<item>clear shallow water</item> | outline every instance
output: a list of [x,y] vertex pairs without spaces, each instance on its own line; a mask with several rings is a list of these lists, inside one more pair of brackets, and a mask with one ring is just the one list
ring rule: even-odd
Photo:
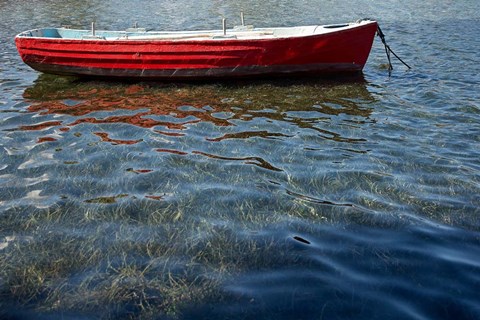
[[[364,1],[243,2],[215,1],[160,3],[154,1],[126,4],[116,1],[92,1],[85,5],[67,2],[0,1],[1,30],[0,101],[0,313],[4,318],[129,319],[222,319],[226,318],[303,319],[452,319],[477,319],[480,315],[478,292],[480,278],[479,199],[479,82],[478,49],[479,16],[475,1],[436,1],[374,4]],[[22,64],[13,44],[14,35],[26,29],[51,25],[88,26],[92,19],[106,29],[124,29],[136,21],[149,28],[187,29],[208,28],[219,24],[221,14],[234,22],[241,7],[247,12],[247,22],[260,26],[345,22],[365,17],[377,18],[392,48],[414,68],[408,72],[397,62],[391,78],[385,68],[386,59],[378,38],[362,78],[333,80],[306,79],[227,83],[189,84],[99,82],[41,75]]]

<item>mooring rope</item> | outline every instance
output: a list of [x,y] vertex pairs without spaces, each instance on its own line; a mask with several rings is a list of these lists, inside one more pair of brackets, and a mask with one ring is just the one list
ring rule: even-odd
[[391,60],[390,53],[391,53],[402,63],[409,69],[411,69],[411,67],[400,58],[390,47],[386,42],[384,33],[382,31],[379,25],[377,23],[377,34],[380,38],[383,44],[384,44],[385,50],[387,56],[389,67],[388,69],[390,73],[393,69],[393,66],[391,62]]

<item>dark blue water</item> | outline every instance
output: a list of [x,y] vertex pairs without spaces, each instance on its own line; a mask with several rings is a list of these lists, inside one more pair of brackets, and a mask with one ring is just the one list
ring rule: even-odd
[[[16,319],[480,319],[480,197],[480,111],[478,50],[480,27],[477,1],[372,2],[362,1],[201,1],[195,2],[123,1],[0,1],[0,229],[0,318]],[[84,80],[38,74],[20,61],[13,42],[15,34],[28,29],[66,24],[85,28],[95,19],[99,28],[124,30],[136,21],[146,28],[179,30],[219,27],[223,15],[233,26],[242,8],[248,23],[264,27],[346,22],[368,17],[378,20],[392,49],[413,67],[409,72],[396,60],[390,77],[382,45],[377,38],[362,77],[343,79],[284,79],[253,81],[202,83],[128,83]]]

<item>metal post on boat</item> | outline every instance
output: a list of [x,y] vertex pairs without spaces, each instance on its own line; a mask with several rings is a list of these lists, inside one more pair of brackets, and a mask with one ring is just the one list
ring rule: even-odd
[[93,37],[97,36],[95,34],[95,21],[92,21],[91,26],[92,35]]
[[244,15],[243,9],[240,13],[241,23],[242,26],[245,26]]
[[223,31],[223,35],[226,35],[226,18],[222,18],[222,25]]

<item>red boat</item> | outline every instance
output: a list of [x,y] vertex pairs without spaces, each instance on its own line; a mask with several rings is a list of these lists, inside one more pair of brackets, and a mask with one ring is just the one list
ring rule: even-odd
[[156,32],[138,28],[132,28],[125,31],[97,31],[92,23],[92,30],[78,30],[66,28],[48,28],[31,30],[20,33],[15,39],[18,51],[24,62],[34,69],[41,72],[62,75],[114,77],[166,79],[185,79],[228,78],[266,76],[290,74],[311,74],[316,75],[361,72],[368,58],[377,29],[377,22],[368,20],[338,25],[321,25],[275,28],[254,28],[250,26],[243,26],[227,29],[220,30]]

